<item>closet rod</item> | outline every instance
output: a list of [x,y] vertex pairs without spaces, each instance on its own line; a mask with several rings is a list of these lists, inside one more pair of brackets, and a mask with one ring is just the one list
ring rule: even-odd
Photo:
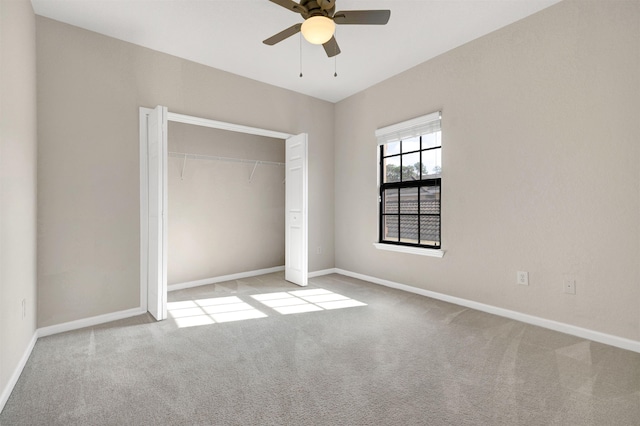
[[256,164],[265,165],[284,166],[286,163],[279,162],[246,159],[227,157],[215,156],[196,154],[192,154],[176,152],[168,152],[169,156],[174,157],[178,157],[187,159],[201,159],[206,160],[225,161],[232,162]]

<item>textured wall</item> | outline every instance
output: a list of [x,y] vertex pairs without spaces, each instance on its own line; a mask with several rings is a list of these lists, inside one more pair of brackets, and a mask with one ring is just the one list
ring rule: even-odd
[[[36,72],[35,17],[29,0],[15,1],[0,1],[0,410],[2,405],[5,389],[9,381],[35,332],[36,326],[36,120]],[[26,309],[24,319],[22,305],[24,299]]]
[[[636,1],[565,1],[427,62],[336,104],[335,158],[336,206],[336,267],[640,341],[640,59],[640,3]],[[442,259],[379,251],[372,246],[377,237],[376,141],[375,129],[438,110],[443,112],[443,145],[442,246],[446,253]],[[562,294],[563,275],[572,274],[578,279],[576,296]],[[529,287],[515,285],[516,270],[529,271]]]
[[[167,105],[169,111],[294,134],[304,132],[309,133],[309,263],[311,271],[334,267],[333,240],[333,104],[281,89],[127,43],[38,16],[37,27],[39,162],[38,218],[39,222],[38,256],[39,326],[47,326],[139,306],[139,137],[138,122],[139,106]],[[321,255],[316,255],[316,246],[324,247]]]
[[[285,166],[259,165],[254,169],[255,164],[204,159],[187,159],[170,156],[168,164],[168,284],[174,284],[284,265],[285,231]],[[184,124],[170,122],[168,134],[169,151],[174,152],[285,163],[285,140],[275,139]]]

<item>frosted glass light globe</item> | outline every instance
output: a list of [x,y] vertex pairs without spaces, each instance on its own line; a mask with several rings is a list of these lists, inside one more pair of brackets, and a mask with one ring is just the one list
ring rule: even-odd
[[307,19],[302,23],[301,31],[305,39],[312,44],[323,44],[330,40],[333,36],[335,31],[335,24],[332,19],[322,16],[315,16]]

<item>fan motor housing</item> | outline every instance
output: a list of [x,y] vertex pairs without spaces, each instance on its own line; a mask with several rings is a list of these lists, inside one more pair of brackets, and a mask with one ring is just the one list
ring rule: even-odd
[[305,10],[306,8],[307,13],[301,13],[304,19],[314,16],[321,16],[332,17],[335,12],[335,0],[301,0],[300,4]]

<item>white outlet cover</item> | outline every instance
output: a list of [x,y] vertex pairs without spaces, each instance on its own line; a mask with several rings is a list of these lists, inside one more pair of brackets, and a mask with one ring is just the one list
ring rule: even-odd
[[517,284],[522,285],[529,285],[528,272],[522,271],[518,271],[517,273],[516,282]]

